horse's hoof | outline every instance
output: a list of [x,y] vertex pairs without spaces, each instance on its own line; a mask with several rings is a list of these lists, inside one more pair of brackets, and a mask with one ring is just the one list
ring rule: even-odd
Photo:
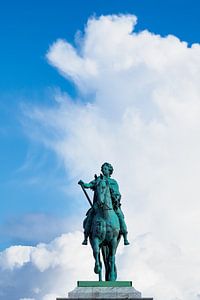
[[100,270],[100,266],[97,264],[95,264],[94,271],[96,274],[99,274],[101,269]]
[[84,240],[82,243],[82,245],[87,245],[87,243],[88,245],[87,240]]
[[109,278],[109,281],[116,281],[116,277],[111,275]]

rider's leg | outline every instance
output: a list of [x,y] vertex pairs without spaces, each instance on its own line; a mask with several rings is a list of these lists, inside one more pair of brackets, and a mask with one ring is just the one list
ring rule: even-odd
[[88,242],[87,242],[89,235],[90,225],[89,221],[91,220],[88,220],[88,215],[84,221],[83,225],[84,229],[84,239],[82,243],[82,245],[87,245]]
[[84,239],[82,243],[82,245],[87,245],[88,243],[88,239],[90,232],[92,220],[93,215],[92,211],[93,210],[89,211],[87,216],[84,221],[83,228],[84,226]]
[[124,238],[124,245],[129,245],[130,244],[127,237],[128,232],[126,232],[122,233],[122,234]]
[[122,233],[124,240],[124,245],[128,245],[130,244],[128,240],[127,235],[128,233],[126,224],[124,218],[124,216],[120,208],[119,207],[116,211],[116,213],[119,219],[120,225],[120,229]]
[[84,239],[82,243],[82,245],[87,245],[88,243],[88,239],[89,235],[85,230],[84,233]]

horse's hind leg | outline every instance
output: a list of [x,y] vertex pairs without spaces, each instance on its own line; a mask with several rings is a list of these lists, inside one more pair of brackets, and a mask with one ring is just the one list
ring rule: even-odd
[[102,281],[102,264],[100,256],[100,251],[99,254],[99,262],[100,266],[99,277],[99,281]]
[[102,253],[105,269],[105,281],[109,281],[109,264],[108,260],[109,250],[108,246],[102,246]]

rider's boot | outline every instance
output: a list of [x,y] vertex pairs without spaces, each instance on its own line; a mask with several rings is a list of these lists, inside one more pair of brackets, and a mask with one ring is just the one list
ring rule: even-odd
[[129,245],[130,244],[127,238],[127,232],[123,234],[124,241],[124,245]]
[[88,236],[85,232],[84,234],[84,239],[82,243],[82,245],[87,245],[88,243]]

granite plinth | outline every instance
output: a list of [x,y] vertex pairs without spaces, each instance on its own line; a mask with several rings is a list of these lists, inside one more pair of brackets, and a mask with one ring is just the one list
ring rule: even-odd
[[83,299],[83,300],[90,299],[99,299],[97,300],[104,299],[102,300],[109,299],[118,299],[145,300],[154,300],[151,298],[142,298],[141,293],[134,288],[131,281],[117,281],[113,282],[103,281],[102,282],[96,281],[78,281],[77,283],[77,287],[72,291],[68,293],[68,298],[57,298],[57,300]]

